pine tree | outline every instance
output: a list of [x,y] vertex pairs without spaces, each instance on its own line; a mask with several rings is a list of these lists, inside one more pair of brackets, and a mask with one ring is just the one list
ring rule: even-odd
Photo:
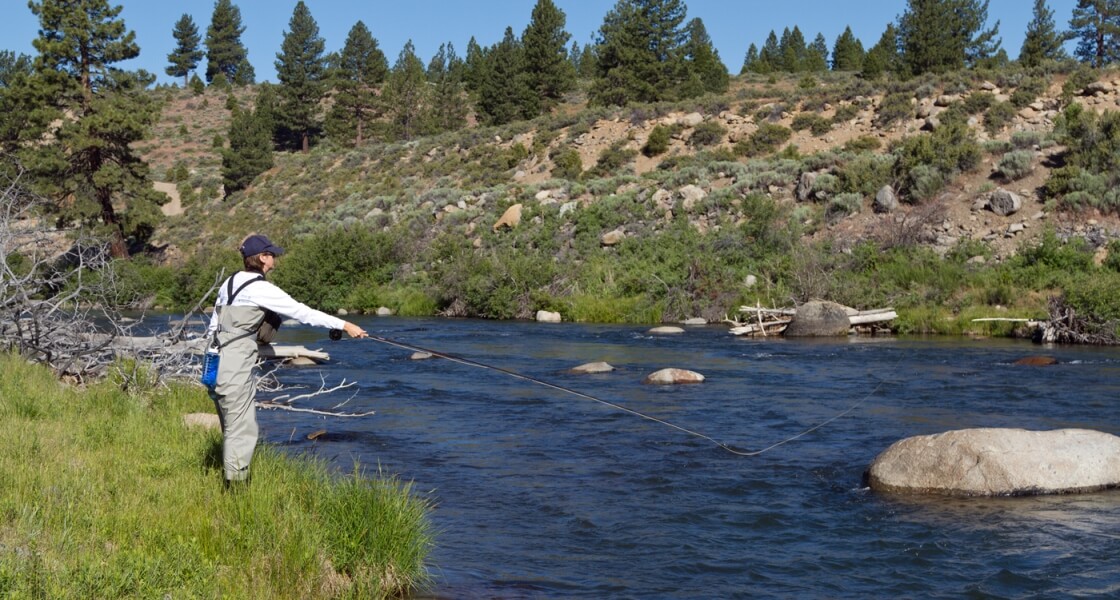
[[893,23],[888,23],[884,32],[877,43],[866,53],[861,74],[865,79],[875,79],[888,72],[897,73],[902,67],[902,58],[899,49],[899,35],[898,30]]
[[686,14],[686,8],[682,0],[619,0],[614,8],[606,15],[598,33],[596,77],[590,89],[590,103],[601,105],[624,105],[632,101],[651,102],[666,99],[676,90],[680,69],[680,48],[684,39],[682,27]]
[[319,121],[319,105],[326,93],[325,74],[326,66],[324,54],[325,42],[319,35],[319,28],[303,0],[299,0],[289,22],[289,30],[283,34],[283,41],[275,63],[280,94],[279,119],[282,128],[292,133],[303,153],[309,153],[311,139],[318,135],[321,127]]
[[769,74],[781,69],[781,52],[779,40],[774,30],[771,30],[759,53],[759,58],[754,72],[761,74]]
[[222,176],[226,195],[247,188],[258,175],[273,167],[273,158],[271,132],[267,119],[261,115],[259,110],[253,111],[236,108],[233,113],[229,131],[229,148],[222,151]]
[[828,70],[828,55],[829,53],[826,40],[822,34],[818,33],[813,42],[807,49],[804,70],[812,72],[819,72]]
[[[527,85],[537,99],[538,112],[547,112],[561,100],[564,94],[575,87],[575,70],[568,59],[566,45],[571,36],[565,31],[566,15],[550,0],[538,0],[532,12],[530,23],[523,33],[521,41],[523,61],[523,71],[527,77]],[[528,117],[536,115],[529,112]]]
[[[682,48],[682,52],[686,73],[698,79],[700,93],[723,93],[727,91],[729,84],[729,75],[727,67],[721,60],[703,23],[700,18],[693,18],[686,27],[687,39]],[[682,97],[690,97],[697,94],[678,94]]]
[[477,42],[473,36],[469,40],[467,47],[464,69],[464,82],[470,92],[477,92],[480,88],[485,75],[486,52]]
[[444,67],[435,81],[428,121],[432,132],[454,131],[466,125],[467,107],[462,80],[462,61],[457,55],[452,44],[448,42],[445,46],[441,46]]
[[385,81],[388,71],[387,59],[369,30],[361,20],[351,28],[343,49],[338,56],[338,63],[333,70],[333,79],[336,92],[335,101],[328,116],[328,130],[332,137],[353,141],[355,145],[361,145],[365,141],[367,125],[379,116],[381,108],[376,91],[378,85]]
[[579,70],[578,77],[590,79],[594,77],[598,71],[598,54],[597,47],[589,43],[585,43],[580,54]]
[[246,79],[243,73],[239,79],[239,71],[243,71],[247,62],[247,51],[240,39],[245,30],[241,23],[241,16],[239,8],[231,3],[231,0],[216,0],[210,24],[207,30],[206,42],[208,63],[205,76],[207,83],[211,83],[218,74],[222,73],[228,82],[238,82]]
[[832,69],[836,71],[861,71],[865,55],[862,43],[852,33],[849,25],[837,39],[833,48],[833,54]]
[[382,101],[394,132],[400,139],[409,140],[423,133],[423,120],[429,103],[427,82],[423,63],[416,54],[412,40],[408,41],[402,49],[394,66],[388,77],[382,97]]
[[805,70],[806,59],[808,52],[803,34],[798,27],[794,26],[793,30],[785,29],[779,43],[779,70],[791,73],[795,73]]
[[749,72],[755,72],[755,66],[759,59],[759,53],[756,44],[752,43],[749,46],[744,58],[744,61],[739,74],[743,75]]
[[582,50],[578,42],[573,41],[568,52],[568,58],[573,68],[574,73],[578,76],[581,69],[581,64]]
[[177,43],[175,50],[168,57],[169,65],[165,70],[168,75],[174,77],[182,77],[184,81],[184,89],[188,84],[190,75],[198,65],[205,53],[200,49],[201,38],[197,27],[189,14],[183,14],[174,26],[173,35]]
[[21,53],[17,55],[15,52],[7,50],[0,50],[0,88],[8,87],[14,84],[19,76],[29,76],[34,72],[32,59],[30,56]]
[[1076,59],[1098,68],[1116,61],[1120,56],[1120,0],[1078,0],[1078,6],[1074,8],[1070,22],[1071,37],[1079,41],[1075,52]]
[[109,236],[112,256],[127,257],[129,239],[138,244],[148,241],[161,217],[159,207],[167,197],[152,190],[148,167],[131,146],[143,139],[159,114],[154,98],[144,89],[156,79],[146,72],[131,73],[112,66],[140,55],[134,34],[119,17],[122,7],[111,7],[106,0],[44,0],[28,4],[40,23],[40,35],[33,43],[39,54],[34,61],[34,74],[21,83],[20,99],[29,114],[18,145],[23,163],[35,172],[37,192],[57,201],[55,208],[59,224],[100,222]]
[[1032,19],[1028,24],[1024,40],[1019,57],[1019,61],[1023,66],[1032,67],[1040,65],[1044,60],[1061,59],[1065,56],[1062,46],[1065,40],[1065,36],[1057,31],[1054,19],[1054,12],[1048,8],[1045,0],[1035,0]]
[[904,62],[912,76],[930,72],[938,73],[970,67],[987,58],[995,56],[999,49],[1000,41],[997,37],[999,21],[991,28],[986,30],[988,0],[908,0],[908,9],[899,19],[899,37]]
[[503,40],[488,51],[486,60],[483,81],[479,91],[478,106],[480,115],[484,121],[490,124],[504,124],[539,113],[539,98],[529,86],[529,80],[524,71],[524,52],[521,44],[514,34],[512,28],[507,27]]

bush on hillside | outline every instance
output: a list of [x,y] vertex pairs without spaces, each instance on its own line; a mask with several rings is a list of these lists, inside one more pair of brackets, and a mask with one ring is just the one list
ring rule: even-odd
[[912,118],[914,114],[914,108],[911,101],[914,96],[910,93],[902,92],[900,93],[891,93],[884,97],[875,116],[875,126],[881,128],[888,128],[892,125],[902,120]]
[[650,157],[656,156],[664,153],[669,150],[670,138],[670,132],[668,127],[659,124],[653,128],[648,137],[646,143],[642,148],[642,152],[645,156]]
[[1027,150],[1018,150],[1006,153],[999,163],[998,168],[1008,181],[1015,181],[1028,175],[1033,169],[1033,164],[1034,152]]
[[785,127],[770,123],[762,123],[757,130],[746,139],[738,141],[733,149],[737,156],[756,156],[771,153],[781,144],[789,140],[792,135],[792,131]]
[[695,127],[692,134],[689,138],[689,144],[695,148],[700,148],[717,144],[722,140],[723,136],[727,133],[727,129],[715,121],[704,121]]

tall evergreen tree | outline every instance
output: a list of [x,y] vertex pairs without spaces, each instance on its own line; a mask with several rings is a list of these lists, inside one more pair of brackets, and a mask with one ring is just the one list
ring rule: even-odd
[[[723,93],[727,91],[729,84],[729,73],[727,68],[720,58],[718,52],[715,48],[702,20],[698,17],[692,19],[685,28],[687,37],[682,49],[683,63],[687,77],[693,77],[697,79],[699,93]],[[683,97],[688,97],[700,94],[679,94]]]
[[602,105],[624,105],[632,101],[649,102],[666,99],[676,90],[680,63],[680,50],[685,34],[682,28],[686,14],[684,0],[618,0],[614,8],[606,15],[598,33],[596,78],[591,87],[590,103]]
[[780,70],[791,73],[795,73],[804,70],[808,51],[803,34],[795,25],[792,31],[787,27],[784,31],[779,43]]
[[222,151],[222,176],[226,195],[246,188],[259,175],[273,166],[272,137],[269,122],[259,108],[252,111],[235,107],[233,112],[229,132],[229,148]]
[[19,76],[29,76],[34,72],[32,59],[30,56],[21,53],[17,55],[15,52],[7,50],[0,50],[0,88],[8,87],[14,84],[16,80]]
[[176,47],[167,57],[170,64],[165,70],[168,75],[174,77],[183,77],[185,89],[188,84],[190,75],[198,65],[204,54],[200,47],[201,39],[198,29],[192,18],[189,14],[183,14],[176,23],[172,32],[176,42]]
[[594,77],[598,71],[598,51],[596,46],[589,43],[585,43],[580,54],[578,77],[590,79]]
[[527,77],[527,85],[536,97],[539,111],[548,111],[560,101],[565,93],[575,87],[575,70],[567,57],[567,43],[571,36],[565,31],[566,15],[550,0],[538,0],[533,9],[530,22],[523,34],[521,41],[524,73]]
[[836,71],[861,71],[865,55],[864,48],[860,40],[853,35],[849,25],[834,43],[833,52],[832,69]]
[[1053,11],[1049,9],[1045,0],[1035,0],[1032,19],[1028,24],[1024,40],[1019,57],[1019,62],[1028,67],[1036,67],[1045,60],[1060,59],[1066,57],[1062,46],[1065,40],[1065,35],[1057,31]]
[[216,0],[210,24],[207,30],[206,44],[208,62],[205,77],[209,84],[219,73],[223,74],[227,81],[232,82],[244,81],[245,77],[244,73],[238,73],[244,70],[247,63],[247,50],[240,40],[245,30],[241,23],[240,9],[229,0]]
[[754,72],[755,66],[759,59],[759,50],[753,42],[749,46],[744,58],[744,61],[739,74],[743,75],[749,72]]
[[319,32],[318,26],[304,2],[300,0],[295,7],[289,23],[289,30],[283,34],[283,42],[275,64],[281,101],[279,109],[279,118],[282,127],[292,133],[298,140],[299,147],[303,153],[309,152],[311,139],[319,134],[320,128],[320,103],[326,92],[325,76],[326,64],[324,55],[325,43]]
[[161,217],[158,207],[167,197],[152,190],[148,167],[131,146],[143,139],[158,115],[158,106],[144,88],[156,79],[146,72],[125,72],[112,65],[139,55],[134,32],[128,30],[120,16],[121,6],[111,7],[106,0],[44,0],[28,4],[40,23],[40,35],[33,43],[39,53],[34,62],[34,74],[21,82],[20,96],[28,116],[19,146],[25,164],[35,171],[37,192],[56,200],[55,208],[59,223],[100,223],[109,237],[112,256],[128,256],[128,241],[146,243]]
[[429,130],[435,133],[460,129],[466,125],[467,103],[464,94],[462,61],[457,55],[452,44],[448,42],[445,46],[441,44],[441,53],[443,57],[443,68],[434,82],[428,121],[430,125]]
[[1116,61],[1120,56],[1120,0],[1078,0],[1078,5],[1074,8],[1070,22],[1071,37],[1079,41],[1074,55],[1080,60],[1098,68]]
[[581,65],[582,49],[577,41],[573,41],[568,52],[568,59],[572,66],[573,70],[577,77],[581,69]]
[[486,63],[486,55],[485,51],[472,36],[468,42],[464,68],[464,82],[468,90],[476,93],[480,88],[485,75]]
[[361,145],[366,137],[367,126],[380,114],[381,106],[378,100],[377,88],[386,78],[388,71],[387,59],[369,30],[362,21],[358,21],[351,29],[333,72],[333,80],[336,92],[335,101],[328,116],[328,130],[332,136],[352,141],[357,145]]
[[412,41],[408,40],[402,49],[394,66],[388,77],[382,97],[383,105],[395,135],[404,140],[409,140],[423,133],[424,119],[429,103],[426,75],[422,61],[416,54]]
[[782,58],[781,53],[780,43],[774,30],[770,30],[769,34],[767,38],[759,52],[759,59],[756,64],[754,72],[761,74],[768,74],[781,69],[781,62]]
[[539,108],[539,98],[529,86],[529,80],[524,71],[524,52],[521,44],[514,34],[512,28],[507,27],[503,40],[488,51],[486,59],[483,81],[479,91],[478,109],[483,120],[490,124],[503,124],[538,114]]
[[897,73],[902,69],[902,57],[899,48],[899,35],[898,30],[893,23],[888,23],[878,42],[866,53],[861,73],[864,78],[875,79],[888,72]]
[[822,34],[818,33],[813,42],[808,46],[804,66],[804,70],[812,72],[826,71],[828,68],[828,55],[829,53],[826,40]]
[[1000,41],[997,37],[999,21],[989,29],[985,29],[988,12],[988,0],[908,0],[908,8],[899,19],[899,37],[904,62],[911,74],[918,75],[929,72],[937,73],[970,67],[983,60],[995,56],[999,49]]

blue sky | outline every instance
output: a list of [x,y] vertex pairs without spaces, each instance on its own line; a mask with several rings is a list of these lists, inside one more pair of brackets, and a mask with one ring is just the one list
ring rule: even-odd
[[[425,64],[442,43],[450,41],[462,57],[472,35],[483,46],[499,42],[507,25],[520,35],[529,21],[536,0],[399,0],[392,2],[377,0],[305,0],[330,51],[341,49],[351,27],[360,20],[367,25],[392,64],[409,38]],[[886,25],[906,9],[907,0],[686,0],[688,18],[701,17],[721,57],[733,73],[737,73],[750,43],[761,46],[770,31],[798,25],[809,43],[820,32],[830,47],[847,25],[868,48],[878,40]],[[171,30],[182,14],[190,14],[204,36],[213,10],[214,0],[110,0],[113,5],[123,5],[122,16],[128,28],[135,31],[142,56],[120,66],[132,69],[143,68],[159,76],[161,83],[174,81],[165,74],[166,58],[174,46]],[[259,80],[276,80],[273,64],[297,0],[236,0],[246,30],[242,37]],[[23,0],[0,0],[0,48],[34,55],[32,41],[38,34],[38,22]],[[989,24],[999,20],[1003,46],[1012,58],[1017,58],[1027,24],[1032,15],[1033,0],[989,0]],[[567,30],[581,45],[591,40],[607,12],[615,5],[615,0],[553,0],[567,15]],[[1048,0],[1059,28],[1065,28],[1077,0]],[[205,71],[205,58],[199,69]]]

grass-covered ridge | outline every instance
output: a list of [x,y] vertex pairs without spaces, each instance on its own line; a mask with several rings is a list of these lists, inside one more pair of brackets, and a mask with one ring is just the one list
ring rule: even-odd
[[184,412],[213,410],[210,401],[199,389],[179,386],[140,395],[125,394],[110,380],[81,389],[60,385],[51,372],[8,354],[0,354],[0,417],[5,423],[0,443],[0,595],[6,598],[386,598],[424,586],[428,580],[425,562],[433,540],[428,520],[429,504],[398,480],[360,474],[341,478],[317,461],[290,458],[265,446],[256,454],[252,485],[229,493],[220,486],[220,433],[185,429],[181,418]]
[[[526,318],[541,309],[559,311],[567,321],[658,322],[700,316],[716,322],[743,304],[788,305],[822,297],[862,308],[894,305],[903,314],[948,315],[1043,317],[1050,294],[1067,292],[1075,274],[1018,278],[1014,257],[1040,245],[1046,231],[1060,244],[1093,243],[1075,248],[1102,263],[1110,239],[1120,236],[1117,205],[1110,190],[1114,121],[1120,109],[1115,72],[1049,68],[959,72],[900,81],[831,73],[807,78],[747,75],[735,79],[728,94],[620,108],[587,107],[579,89],[550,115],[500,126],[476,126],[404,142],[371,140],[356,148],[325,141],[308,154],[277,154],[275,166],[246,189],[223,199],[202,193],[217,178],[210,160],[200,160],[193,197],[183,216],[171,217],[157,237],[177,252],[140,279],[136,295],[168,308],[191,306],[219,267],[235,268],[235,243],[250,231],[263,231],[291,249],[274,276],[291,294],[319,308],[370,311],[385,305],[399,314]],[[1023,197],[1022,209],[1006,217],[980,207],[1001,186]],[[895,189],[901,205],[887,213],[875,210],[876,195],[885,185]],[[504,210],[520,203],[523,215],[517,227],[493,229]],[[916,330],[941,331],[961,328],[922,316]],[[875,274],[883,265],[926,264],[926,268]],[[212,110],[223,110],[220,92],[205,92]],[[1085,93],[1098,80],[1106,83],[1105,92]],[[700,189],[700,197],[686,197],[685,189]]]

